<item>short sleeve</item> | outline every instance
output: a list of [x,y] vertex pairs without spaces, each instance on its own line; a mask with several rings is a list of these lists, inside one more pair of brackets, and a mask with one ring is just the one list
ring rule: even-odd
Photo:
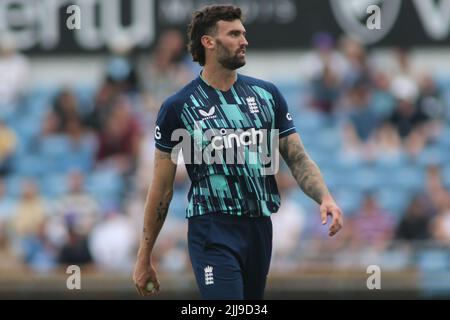
[[275,128],[279,130],[279,138],[282,138],[296,132],[296,128],[292,117],[288,110],[288,106],[284,98],[276,86],[272,84],[272,91],[273,97],[275,104]]
[[159,110],[156,122],[155,130],[154,135],[156,148],[164,152],[170,153],[175,146],[180,142],[180,139],[172,139],[172,133],[177,129],[181,128],[179,115],[175,109],[175,105],[170,103],[164,102]]

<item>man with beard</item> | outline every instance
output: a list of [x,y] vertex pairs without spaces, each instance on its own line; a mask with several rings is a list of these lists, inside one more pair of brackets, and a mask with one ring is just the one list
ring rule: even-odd
[[[151,258],[153,247],[164,222],[173,193],[173,183],[176,170],[176,163],[179,140],[171,135],[178,129],[185,130],[192,144],[183,144],[184,161],[192,184],[188,195],[189,203],[187,210],[189,255],[202,299],[262,299],[270,264],[272,245],[272,227],[270,215],[279,209],[280,197],[273,172],[267,172],[267,164],[261,160],[263,135],[272,136],[276,133],[276,144],[302,190],[319,204],[322,224],[326,224],[328,215],[332,217],[329,235],[333,236],[340,230],[343,224],[341,211],[330,194],[316,165],[307,154],[297,133],[286,103],[277,88],[271,83],[239,74],[235,70],[245,65],[246,49],[248,45],[240,8],[229,5],[212,5],[195,12],[188,29],[189,49],[193,57],[203,68],[199,76],[163,103],[157,117],[155,133],[155,173],[147,196],[143,232],[134,273],[134,282],[140,295],[149,295],[158,291],[160,286]],[[203,155],[193,161],[184,154],[185,149],[200,148]],[[269,150],[269,154],[278,154],[278,150]],[[244,152],[236,155],[236,149]],[[215,157],[211,163],[209,156]]]

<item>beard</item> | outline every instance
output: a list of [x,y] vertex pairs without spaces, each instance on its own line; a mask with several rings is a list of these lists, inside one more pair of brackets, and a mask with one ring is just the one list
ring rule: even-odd
[[246,61],[245,60],[245,56],[243,57],[239,57],[238,55],[238,51],[240,51],[243,49],[239,49],[236,53],[233,53],[222,44],[221,41],[217,40],[218,56],[218,62],[225,68],[229,70],[235,70],[245,65]]

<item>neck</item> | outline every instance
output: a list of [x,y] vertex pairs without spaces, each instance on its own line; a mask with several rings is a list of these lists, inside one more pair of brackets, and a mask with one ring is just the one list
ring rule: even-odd
[[237,74],[236,70],[232,70],[226,69],[222,66],[218,64],[217,65],[205,64],[202,73],[202,78],[211,86],[217,89],[224,91],[228,91],[232,87],[235,82],[237,78]]

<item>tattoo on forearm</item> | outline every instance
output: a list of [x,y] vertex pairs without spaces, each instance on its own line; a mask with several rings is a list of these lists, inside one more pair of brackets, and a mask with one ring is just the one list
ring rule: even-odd
[[145,242],[149,243],[149,238],[146,233],[147,231],[147,230],[144,226],[143,231],[143,233]]
[[280,152],[290,169],[297,183],[304,192],[318,203],[320,203],[323,197],[329,193],[328,189],[324,181],[321,173],[319,169],[312,159],[308,155],[300,139],[288,139],[290,136],[280,139]]
[[157,222],[160,222],[165,220],[168,211],[169,205],[169,203],[166,203],[160,202],[156,210],[157,212]]
[[[156,228],[160,229],[167,215],[170,202],[171,201],[161,201],[156,208],[156,220],[157,226]],[[148,233],[148,229],[147,227],[143,227],[143,237],[144,241],[148,244],[151,244],[151,240],[149,240],[153,237]]]

